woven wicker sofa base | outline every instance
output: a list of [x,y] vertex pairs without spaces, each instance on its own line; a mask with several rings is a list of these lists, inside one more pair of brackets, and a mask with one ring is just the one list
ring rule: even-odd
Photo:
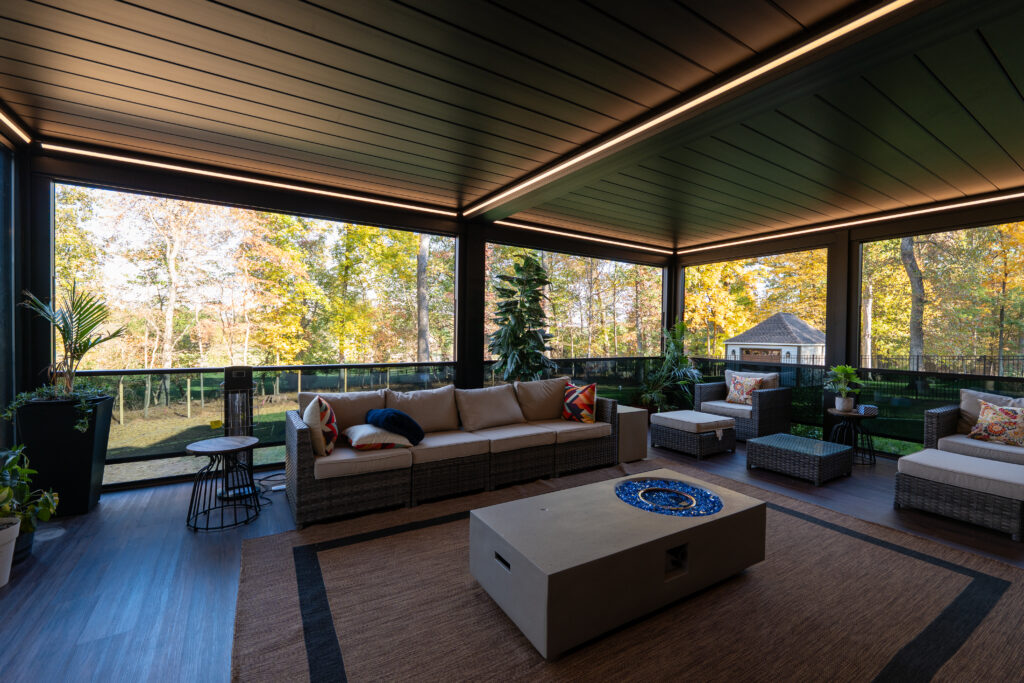
[[297,526],[301,527],[315,522],[364,513],[375,510],[393,507],[402,507],[410,505],[411,485],[410,469],[405,468],[394,470],[316,480],[304,484],[299,500],[295,501],[290,489],[286,489],[290,506]]
[[836,454],[823,456],[803,454],[783,448],[777,448],[750,441],[747,446],[747,470],[756,467],[811,481],[817,486],[827,481],[844,476],[850,476],[852,472],[852,448]]
[[490,472],[488,489],[492,489],[510,484],[533,480],[540,478],[551,478],[554,474],[554,445],[546,445],[490,454]]
[[689,432],[653,423],[650,425],[651,445],[664,447],[694,456],[699,460],[712,455],[735,450],[736,430],[732,428],[722,430],[721,440],[714,431],[698,433]]
[[555,445],[554,464],[555,476],[601,467],[612,466],[618,464],[617,445],[617,437],[609,436],[600,438]]
[[1024,501],[1012,499],[903,474],[896,474],[894,508],[906,507],[925,511],[968,522],[1010,534],[1014,541],[1020,541],[1024,523]]
[[487,453],[477,455],[425,463],[414,463],[412,467],[411,504],[415,505],[423,501],[485,490],[488,486],[491,455]]

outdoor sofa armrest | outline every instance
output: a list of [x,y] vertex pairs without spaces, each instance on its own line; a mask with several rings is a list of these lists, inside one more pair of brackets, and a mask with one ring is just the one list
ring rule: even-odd
[[956,433],[960,410],[958,405],[950,405],[924,411],[924,448],[937,448],[937,443],[939,439]]
[[617,401],[612,399],[597,397],[595,409],[595,420],[599,422],[607,422],[611,424],[612,430],[611,436],[617,435]]
[[778,432],[789,432],[791,421],[793,391],[791,387],[778,387],[780,388],[756,390],[752,392],[752,413],[751,417],[756,426],[756,433],[761,436]]
[[699,412],[701,403],[707,401],[724,400],[727,396],[726,384],[724,382],[704,383],[697,383],[694,387],[694,410]]
[[298,483],[302,481],[312,481],[314,477],[314,456],[309,427],[302,419],[297,411],[287,411],[285,418],[285,443],[286,491],[290,498],[298,495]]

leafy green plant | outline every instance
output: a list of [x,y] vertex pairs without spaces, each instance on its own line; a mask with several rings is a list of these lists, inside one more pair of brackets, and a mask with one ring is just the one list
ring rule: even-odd
[[685,325],[680,321],[672,329],[663,331],[664,345],[664,359],[660,367],[647,375],[641,385],[641,402],[657,413],[692,406],[692,386],[702,380],[702,374],[685,354],[684,345]]
[[826,376],[826,381],[824,385],[825,390],[838,394],[843,398],[847,398],[851,394],[856,395],[861,391],[860,387],[863,381],[859,377],[854,367],[847,365],[839,365],[831,367]]
[[48,521],[56,511],[59,501],[59,495],[53,491],[31,490],[31,476],[37,472],[30,468],[27,457],[23,455],[21,446],[17,446],[12,450],[0,452],[0,517],[14,516],[20,520],[20,532],[24,534],[34,532],[39,521]]
[[493,321],[499,328],[490,335],[488,348],[497,358],[493,371],[501,374],[504,381],[527,381],[539,379],[547,373],[554,371],[557,365],[543,353],[549,350],[548,342],[553,336],[546,331],[546,315],[541,304],[544,298],[543,288],[549,284],[547,273],[542,264],[530,254],[523,254],[513,266],[513,273],[509,275],[498,275],[500,282],[495,289],[499,299]]

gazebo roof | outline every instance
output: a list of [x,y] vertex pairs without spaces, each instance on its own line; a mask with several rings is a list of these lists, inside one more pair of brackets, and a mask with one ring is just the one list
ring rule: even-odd
[[825,343],[825,334],[791,313],[778,313],[736,336],[726,340],[726,343],[789,344],[809,344],[816,345]]

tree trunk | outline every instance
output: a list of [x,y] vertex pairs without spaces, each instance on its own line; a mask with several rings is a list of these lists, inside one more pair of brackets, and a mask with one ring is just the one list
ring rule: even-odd
[[167,297],[164,312],[163,368],[171,368],[173,364],[173,347],[175,339],[173,325],[177,299],[178,279],[177,257],[178,246],[177,241],[165,238],[168,279],[167,288]]
[[866,368],[871,368],[873,360],[873,333],[872,329],[873,321],[873,283],[870,279],[866,279],[862,303],[861,329],[862,335],[861,350],[862,362],[862,366]]
[[642,327],[641,293],[640,280],[640,272],[639,267],[634,265],[634,320],[636,336],[637,351],[637,355],[641,357],[645,355],[645,343]]
[[924,277],[916,259],[913,237],[904,237],[901,241],[900,254],[903,265],[910,281],[912,293],[909,328],[910,343],[909,356],[909,370],[920,370],[924,347],[923,314],[925,300]]
[[594,295],[593,259],[588,259],[587,266],[587,327],[586,331],[587,347],[587,358],[593,357],[592,348],[593,309]]
[[430,361],[429,339],[429,313],[427,271],[427,265],[429,254],[429,236],[422,233],[419,237],[419,248],[417,256],[416,275],[417,330],[417,345],[416,358],[417,362],[424,363]]

